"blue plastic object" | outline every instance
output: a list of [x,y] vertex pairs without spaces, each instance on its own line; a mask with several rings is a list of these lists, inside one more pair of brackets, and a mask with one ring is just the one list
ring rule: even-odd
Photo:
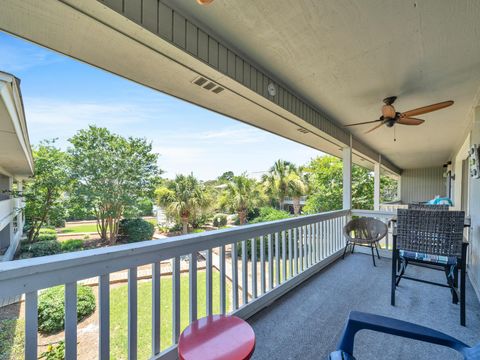
[[329,360],[354,360],[353,352],[354,342],[354,337],[358,331],[365,329],[384,333],[431,343],[448,347],[453,349],[462,354],[466,360],[480,360],[480,343],[474,347],[470,347],[466,344],[450,336],[438,331],[422,326],[388,317],[354,311],[351,311],[336,351],[330,354]]

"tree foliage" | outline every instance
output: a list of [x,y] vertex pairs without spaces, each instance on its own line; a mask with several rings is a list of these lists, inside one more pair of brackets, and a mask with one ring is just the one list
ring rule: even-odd
[[248,177],[244,174],[233,177],[222,194],[220,201],[221,207],[228,211],[232,211],[237,213],[241,225],[246,224],[248,211],[262,204],[263,196],[258,183],[253,179]]
[[64,212],[62,200],[63,195],[71,183],[70,175],[68,169],[69,158],[67,154],[55,146],[55,140],[45,140],[36,147],[33,147],[33,154],[35,174],[26,184],[23,194],[26,200],[26,205],[25,212],[27,228],[27,238],[30,243],[36,241],[39,235],[41,228],[45,225],[55,225]]
[[126,211],[136,206],[139,200],[152,195],[160,174],[157,164],[158,155],[152,152],[152,145],[144,139],[131,137],[127,138],[112,133],[105,128],[89,126],[89,128],[79,131],[69,140],[73,146],[70,148],[72,175],[75,180],[75,195],[79,197],[94,210],[98,232],[102,239],[108,240],[111,244],[115,243],[118,233],[120,220]]
[[[342,209],[343,203],[343,165],[341,159],[331,156],[321,156],[311,161],[306,170],[309,174],[309,183],[311,192],[306,202],[304,209],[307,213],[312,213]],[[352,165],[352,207],[358,209],[373,209],[374,193],[374,177],[372,171],[357,165]],[[383,175],[381,178],[381,197],[384,201],[386,196],[391,197],[392,201],[396,196],[396,181]]]
[[177,175],[175,179],[166,183],[166,185],[159,187],[156,191],[157,202],[161,206],[165,207],[168,216],[174,219],[182,224],[182,234],[188,234],[188,225],[204,210],[208,207],[211,201],[207,193],[203,184],[191,174],[189,175]]

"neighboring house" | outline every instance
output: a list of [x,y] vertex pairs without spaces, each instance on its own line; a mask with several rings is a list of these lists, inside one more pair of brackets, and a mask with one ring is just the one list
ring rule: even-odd
[[12,260],[23,233],[24,219],[23,212],[24,204],[19,195],[22,190],[22,182],[33,174],[33,159],[28,134],[20,88],[20,80],[8,73],[0,72],[0,261]]

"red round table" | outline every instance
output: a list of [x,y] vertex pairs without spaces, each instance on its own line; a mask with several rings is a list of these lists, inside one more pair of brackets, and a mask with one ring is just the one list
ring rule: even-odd
[[249,324],[243,320],[235,316],[212,315],[193,322],[183,331],[179,339],[178,346],[178,352],[180,360],[245,360],[250,359],[253,354],[255,347],[255,335],[253,330]]

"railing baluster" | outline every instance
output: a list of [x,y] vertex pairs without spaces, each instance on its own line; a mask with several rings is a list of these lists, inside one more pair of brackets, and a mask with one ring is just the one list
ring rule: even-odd
[[318,223],[319,227],[319,238],[320,256],[320,260],[323,260],[325,257],[325,245],[323,240],[324,238],[324,222],[322,221]]
[[207,316],[212,315],[213,311],[213,304],[212,300],[213,296],[212,297],[213,292],[212,279],[212,249],[208,249],[207,251],[206,262],[206,312]]
[[287,279],[287,273],[286,250],[286,245],[287,247],[286,240],[286,236],[285,231],[282,231],[282,235],[281,233],[282,239],[282,270],[283,280],[281,281],[285,282]]
[[257,249],[256,245],[257,243],[257,239],[252,237],[251,242],[251,263],[252,291],[252,299],[255,299],[257,296]]
[[238,304],[239,300],[238,293],[238,261],[237,244],[236,242],[231,245],[231,250],[232,272],[232,283],[233,299],[232,303],[233,309],[234,310],[238,309]]
[[306,226],[304,226],[303,225],[302,230],[303,252],[303,270],[306,270],[308,267],[308,254],[307,235],[307,231]]
[[265,294],[266,290],[266,284],[265,263],[265,243],[264,236],[260,236],[260,260],[261,266],[260,270],[261,284],[261,295]]
[[26,293],[25,298],[25,343],[24,354],[26,360],[37,360],[37,351],[38,341],[37,337],[38,325],[38,295],[37,291],[35,291]]
[[109,274],[104,274],[99,277],[99,313],[99,360],[106,360],[110,359],[110,291],[110,283],[109,285],[110,278]]
[[196,252],[189,255],[189,322],[191,323],[197,319],[197,259]]
[[268,270],[269,276],[269,290],[272,290],[274,286],[274,278],[273,259],[273,252],[274,250],[272,244],[272,235],[268,233],[268,260],[269,272]]
[[275,268],[276,282],[276,286],[280,285],[280,281],[281,277],[280,276],[281,272],[280,265],[280,249],[279,238],[279,234],[277,231],[275,234]]
[[77,355],[77,286],[76,281],[72,283],[67,283],[65,286],[65,351],[65,355],[66,359],[76,359]]
[[160,352],[160,333],[161,323],[160,312],[161,308],[160,299],[160,283],[161,265],[158,261],[152,264],[152,357]]
[[128,273],[128,360],[135,360],[137,357],[137,268],[136,267],[132,268],[129,268]]
[[298,273],[298,239],[297,235],[298,231],[298,228],[294,228],[293,231],[293,261],[292,265],[293,269],[293,274],[295,277]]
[[288,256],[289,274],[289,278],[293,277],[293,268],[292,249],[292,229],[289,229],[288,232]]
[[221,314],[225,315],[226,313],[226,272],[225,265],[226,267],[225,260],[225,247],[223,244],[220,248],[220,308]]
[[180,335],[180,281],[180,258],[177,256],[172,259],[172,343],[176,344]]
[[308,267],[312,266],[313,264],[313,250],[312,231],[312,224],[308,224],[307,226],[308,242]]
[[314,224],[315,228],[315,235],[316,253],[316,262],[317,264],[320,260],[320,250],[319,233],[320,235],[319,228],[319,223],[317,222]]
[[302,228],[301,226],[297,228],[298,232],[298,241],[295,243],[297,243],[298,251],[298,260],[296,265],[297,273],[297,274],[302,272],[302,263],[303,259],[302,255],[303,251],[302,238]]
[[333,230],[332,223],[331,219],[327,221],[328,226],[329,242],[329,256],[333,254]]
[[247,246],[247,241],[243,239],[242,244],[242,297],[243,305],[247,304],[248,300],[248,277]]

